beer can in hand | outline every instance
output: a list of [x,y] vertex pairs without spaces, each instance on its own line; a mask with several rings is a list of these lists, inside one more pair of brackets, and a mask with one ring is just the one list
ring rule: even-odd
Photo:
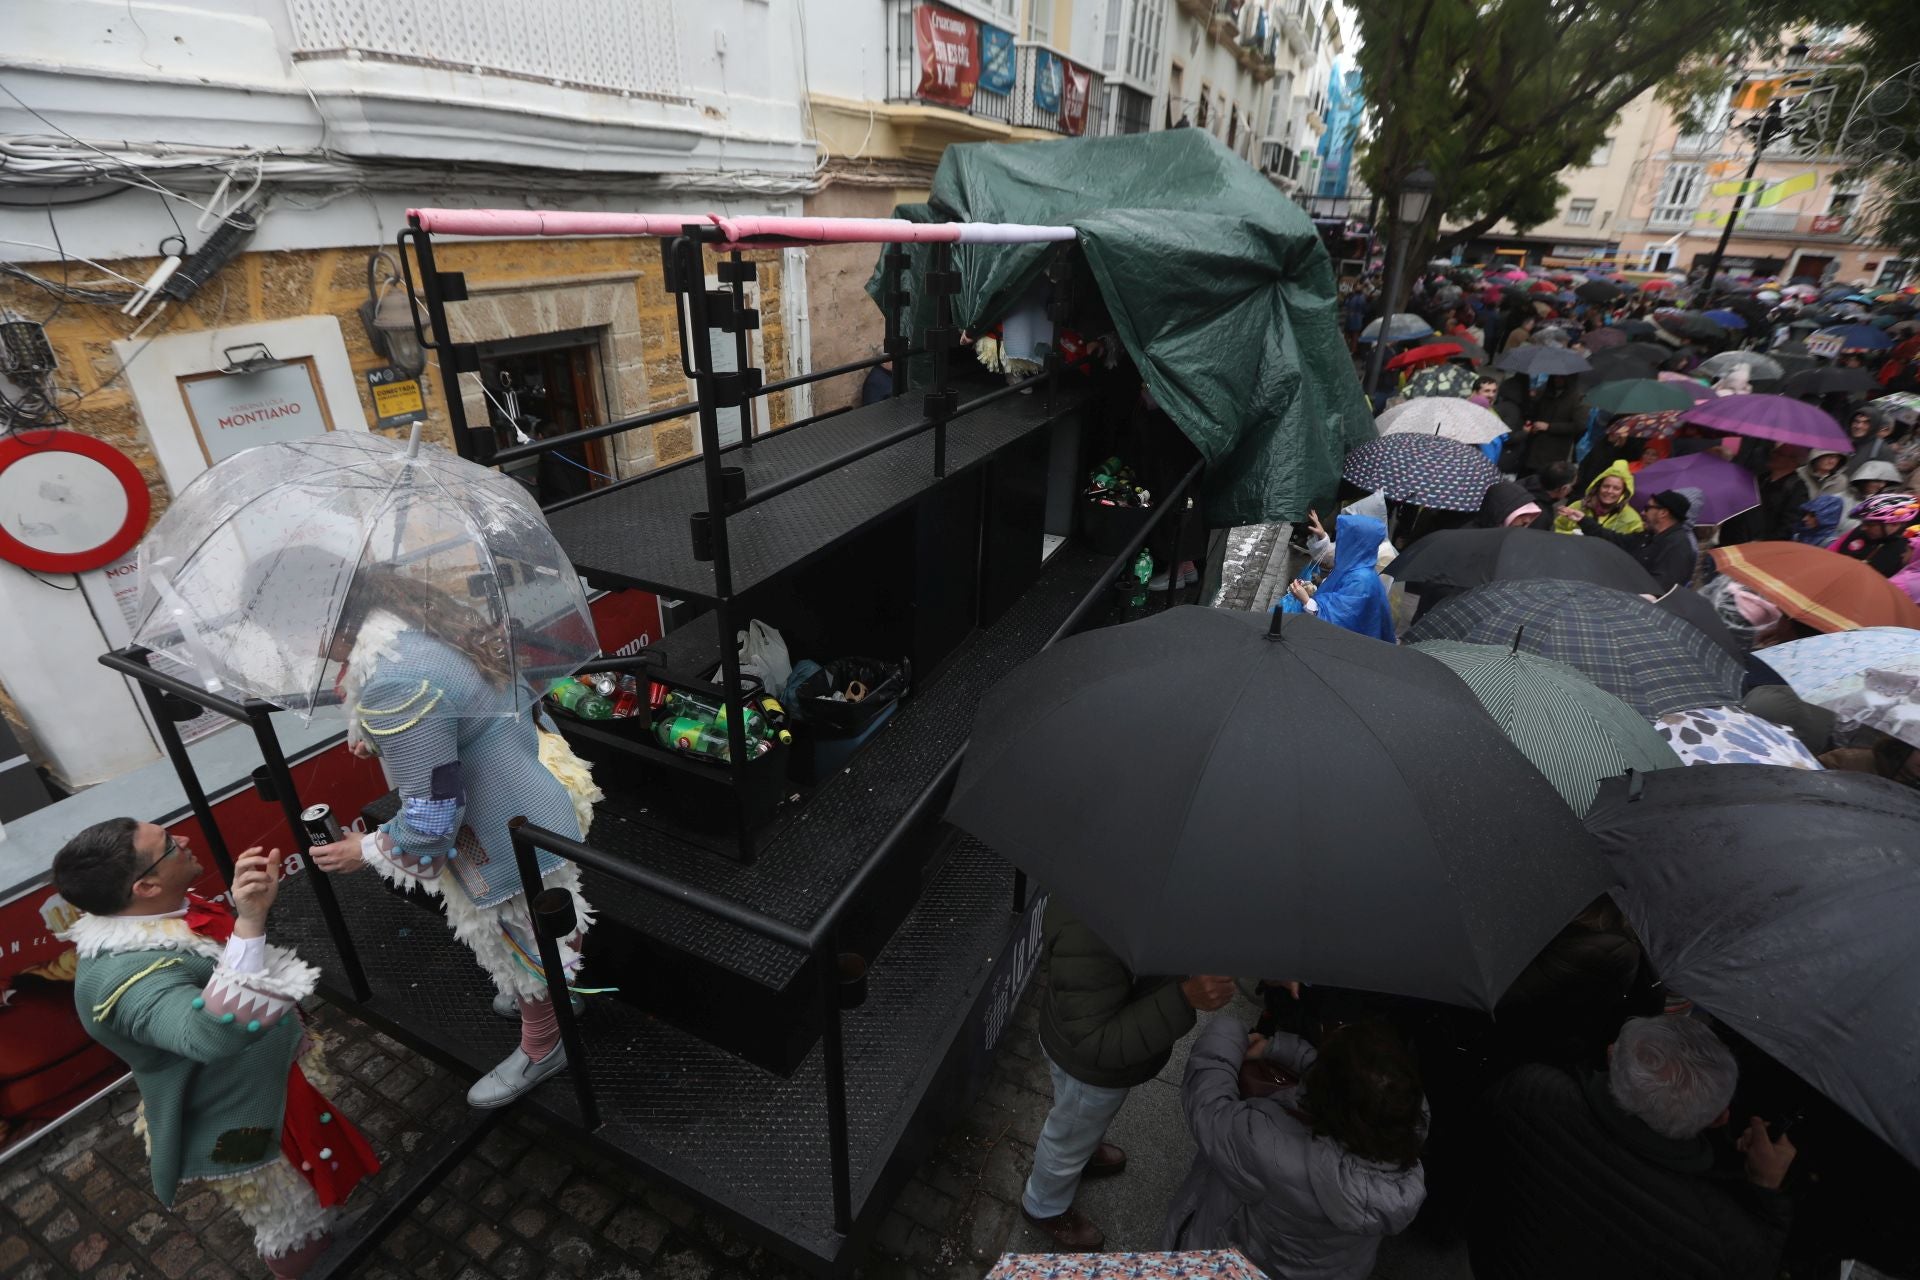
[[328,804],[321,803],[310,806],[300,813],[300,821],[309,842],[309,847],[337,842],[343,838],[343,833]]

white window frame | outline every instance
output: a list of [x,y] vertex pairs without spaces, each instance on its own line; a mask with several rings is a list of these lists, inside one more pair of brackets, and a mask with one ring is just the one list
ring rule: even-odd
[[1588,226],[1592,224],[1597,207],[1597,200],[1584,198],[1570,200],[1564,220],[1567,226]]
[[1026,11],[1024,26],[1026,40],[1035,44],[1050,45],[1053,20],[1053,0],[1026,0]]

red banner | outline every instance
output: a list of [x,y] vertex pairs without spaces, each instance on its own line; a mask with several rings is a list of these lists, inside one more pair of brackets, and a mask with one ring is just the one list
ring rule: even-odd
[[968,108],[974,96],[980,67],[978,26],[971,19],[933,5],[921,5],[914,10],[916,50],[920,69],[920,77],[916,96],[923,100],[957,108]]
[[1089,70],[1071,62],[1065,62],[1059,120],[1064,133],[1075,136],[1082,135],[1086,126],[1091,88],[1091,74]]
[[1816,215],[1811,218],[1808,229],[1811,234],[1832,234],[1841,232],[1845,227],[1847,220],[1844,215]]

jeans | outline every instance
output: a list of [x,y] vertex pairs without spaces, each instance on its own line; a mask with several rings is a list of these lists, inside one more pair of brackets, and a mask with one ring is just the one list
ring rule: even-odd
[[1054,1100],[1036,1146],[1032,1171],[1023,1196],[1023,1208],[1035,1218],[1050,1218],[1065,1212],[1071,1205],[1084,1169],[1102,1140],[1111,1121],[1126,1099],[1128,1089],[1093,1086],[1075,1079],[1049,1058]]

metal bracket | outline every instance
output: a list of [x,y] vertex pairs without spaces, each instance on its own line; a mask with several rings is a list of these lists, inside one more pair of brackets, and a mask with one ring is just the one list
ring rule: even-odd
[[959,393],[957,389],[950,388],[942,390],[931,390],[925,393],[923,401],[923,411],[928,418],[937,422],[949,420],[955,416],[959,405]]
[[758,376],[759,370],[699,373],[694,376],[701,387],[702,397],[716,409],[740,406],[745,403],[749,393],[748,371]]
[[449,352],[455,364],[457,372],[479,372],[481,368],[480,355],[476,344],[468,343],[459,343],[451,345]]
[[760,311],[755,308],[743,308],[738,309],[735,318],[735,324],[727,331],[732,332],[750,331],[757,330],[760,326]]
[[724,261],[717,264],[716,273],[718,280],[724,284],[754,282],[757,278],[757,262],[743,261]]
[[738,321],[738,311],[733,293],[730,289],[712,289],[706,291],[706,318],[709,326],[727,332],[735,332]]
[[928,271],[924,277],[926,294],[932,297],[957,294],[961,287],[961,277],[959,272],[951,270]]
[[468,301],[469,296],[468,285],[463,271],[438,271],[436,277],[442,300],[446,302]]
[[675,250],[676,238],[662,238],[659,242],[662,265],[663,288],[669,293],[678,294],[685,292]]

